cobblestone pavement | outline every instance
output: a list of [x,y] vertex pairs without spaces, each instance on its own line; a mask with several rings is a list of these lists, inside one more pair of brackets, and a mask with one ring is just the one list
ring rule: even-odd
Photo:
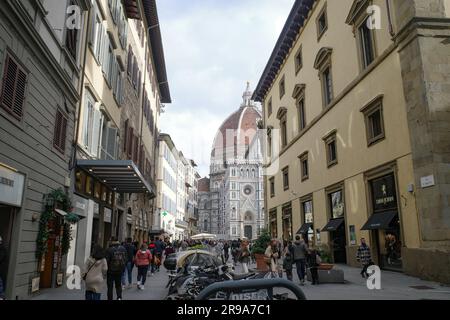
[[[335,267],[344,270],[346,284],[322,284],[318,286],[313,286],[308,282],[302,288],[307,298],[311,300],[381,300],[385,299],[390,300],[414,300],[429,299],[450,300],[450,287],[408,276],[401,273],[382,271],[381,278],[381,290],[369,290],[366,285],[366,280],[359,275],[360,269],[350,267],[345,265],[339,265]],[[160,300],[164,299],[167,293],[165,286],[168,280],[168,276],[165,269],[161,266],[161,271],[156,273],[151,277],[148,276],[144,291],[138,290],[134,284],[133,287],[124,290],[123,295],[123,300]],[[68,290],[65,286],[61,288],[44,290],[32,299],[39,300],[80,300],[84,299],[84,287],[80,290]],[[294,282],[298,284],[299,282],[294,268]],[[106,287],[102,295],[102,300],[106,299]],[[237,273],[241,272],[241,267],[237,264],[236,269]],[[134,269],[134,274],[133,278],[136,282],[136,269]],[[417,289],[412,287],[420,287],[423,289]]]

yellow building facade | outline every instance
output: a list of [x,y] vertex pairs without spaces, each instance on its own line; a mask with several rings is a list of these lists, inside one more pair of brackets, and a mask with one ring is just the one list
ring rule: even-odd
[[[264,112],[264,127],[267,131],[265,194],[266,223],[273,237],[282,240],[291,240],[299,233],[312,245],[322,248],[334,262],[357,266],[356,253],[361,238],[365,238],[370,245],[374,261],[383,268],[412,274],[445,282],[449,281],[448,261],[449,235],[446,229],[438,241],[427,241],[422,232],[431,232],[424,217],[423,204],[427,202],[428,192],[444,196],[447,189],[438,189],[449,182],[439,179],[446,169],[417,172],[422,154],[417,147],[418,140],[411,111],[412,106],[409,92],[414,74],[408,74],[420,60],[409,60],[405,55],[416,40],[420,47],[420,30],[414,26],[414,20],[420,15],[421,1],[349,0],[299,0],[295,3],[253,97],[262,103]],[[434,1],[435,11],[424,9],[432,19],[448,26],[450,4],[445,1]],[[417,260],[417,253],[425,247],[432,256],[433,266]],[[438,44],[434,49],[441,53],[445,65],[450,61],[444,47]],[[448,211],[448,203],[443,200],[436,210],[443,213]],[[448,77],[443,74],[443,83],[448,83]],[[430,161],[430,166],[441,167],[434,162]],[[448,119],[443,126],[449,127]],[[431,105],[427,105],[430,114]]]

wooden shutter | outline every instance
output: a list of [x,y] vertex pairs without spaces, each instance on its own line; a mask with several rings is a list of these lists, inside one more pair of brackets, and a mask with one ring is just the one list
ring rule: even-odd
[[25,92],[27,81],[27,75],[23,69],[15,62],[11,56],[7,55],[5,63],[4,73],[3,78],[3,82],[1,94],[0,101],[1,106],[5,109],[12,115],[19,120],[23,117],[23,108],[25,97]]
[[124,136],[123,151],[126,153],[128,149],[127,150],[128,142],[128,133],[129,121],[128,118],[125,122],[124,129]]
[[133,160],[137,165],[138,163],[139,157],[138,159],[139,153],[139,140],[138,136],[134,136],[134,149]]
[[132,75],[133,61],[133,55],[132,48],[133,47],[129,46],[128,53],[128,58],[127,73],[130,77]]
[[54,133],[53,143],[55,148],[63,154],[64,154],[65,150],[66,141],[67,123],[67,118],[58,108],[56,115]]
[[130,160],[131,158],[132,160],[133,152],[133,145],[134,137],[133,132],[134,132],[133,128],[130,127],[129,130],[128,135],[127,150],[127,154]]

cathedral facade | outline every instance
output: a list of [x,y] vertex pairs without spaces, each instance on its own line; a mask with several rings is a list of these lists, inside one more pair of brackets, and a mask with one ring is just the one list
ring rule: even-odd
[[264,209],[262,163],[262,150],[257,125],[261,118],[261,114],[257,106],[251,99],[252,94],[247,83],[247,88],[243,95],[243,101],[239,109],[228,117],[223,123],[216,134],[211,153],[210,177],[202,179],[199,183],[199,219],[198,224],[200,232],[212,233],[223,239],[240,239],[244,238],[255,239],[259,234],[264,225]]

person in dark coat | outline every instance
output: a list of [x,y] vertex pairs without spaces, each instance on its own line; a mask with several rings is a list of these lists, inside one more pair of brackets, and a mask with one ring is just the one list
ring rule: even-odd
[[137,252],[137,248],[132,242],[132,238],[127,238],[127,242],[123,245],[127,252],[127,259],[126,268],[122,276],[122,285],[125,286],[126,284],[126,275],[128,279],[128,286],[132,286],[132,273],[134,265],[134,258]]
[[113,288],[115,285],[117,297],[117,300],[122,300],[122,285],[121,280],[123,272],[126,268],[127,258],[127,252],[126,250],[115,237],[111,237],[111,244],[107,251],[106,258],[108,266],[107,278],[108,296],[108,300],[113,300]]
[[358,263],[359,261],[362,265],[362,269],[361,274],[362,278],[369,277],[369,274],[367,273],[367,269],[372,263],[370,248],[366,243],[366,242],[365,238],[361,238],[361,244],[358,249],[357,252],[357,256],[356,256]]
[[[7,250],[4,244],[3,245],[3,240],[1,236],[0,237],[0,271],[4,270],[6,269],[7,257]],[[0,300],[4,300],[5,299],[4,288],[4,281],[3,276],[0,272]]]
[[307,264],[311,274],[311,279],[312,285],[318,285],[319,283],[318,268],[319,267],[321,263],[321,259],[319,254],[317,250],[313,247],[312,247],[308,249],[307,260]]
[[225,264],[228,261],[229,257],[229,253],[230,247],[228,242],[226,241],[223,247],[224,255]]

